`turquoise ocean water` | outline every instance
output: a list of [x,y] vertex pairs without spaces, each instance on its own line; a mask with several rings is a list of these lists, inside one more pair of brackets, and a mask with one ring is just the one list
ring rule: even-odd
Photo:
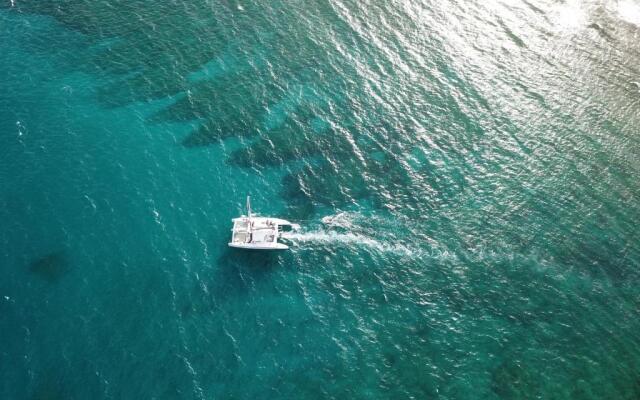
[[[0,399],[640,399],[640,4],[637,0],[399,1],[88,0],[0,0]],[[291,238],[292,250],[270,256],[228,250],[230,219],[241,212],[247,193],[258,211],[299,221],[304,229]]]

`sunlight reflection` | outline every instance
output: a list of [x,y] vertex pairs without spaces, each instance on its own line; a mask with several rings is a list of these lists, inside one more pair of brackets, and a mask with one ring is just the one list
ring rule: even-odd
[[618,12],[622,19],[630,23],[640,26],[640,3],[636,1],[630,0],[623,0],[618,3]]
[[555,18],[557,25],[561,30],[574,31],[585,25],[587,20],[587,14],[585,11],[585,4],[578,0],[573,0],[559,6],[555,13]]

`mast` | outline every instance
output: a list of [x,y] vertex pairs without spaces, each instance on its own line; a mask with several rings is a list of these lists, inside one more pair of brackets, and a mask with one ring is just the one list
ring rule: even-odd
[[250,200],[250,196],[247,196],[246,205],[248,217],[248,223],[247,230],[249,234],[249,243],[251,243],[253,239],[252,238],[252,230],[253,232],[252,225],[252,219],[251,221],[252,216],[251,209]]

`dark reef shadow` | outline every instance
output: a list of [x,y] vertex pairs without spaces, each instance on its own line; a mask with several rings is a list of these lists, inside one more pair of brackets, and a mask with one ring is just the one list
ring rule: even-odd
[[274,270],[280,263],[282,252],[276,251],[255,251],[238,249],[227,247],[223,251],[217,262],[220,267],[225,270],[234,270],[242,274],[258,279]]
[[219,252],[220,256],[215,260],[209,273],[200,277],[197,283],[193,285],[191,293],[179,307],[179,313],[184,319],[194,315],[201,315],[215,313],[224,309],[227,302],[254,296],[261,292],[256,288],[264,282],[269,281],[275,272],[282,267],[282,261],[285,256],[281,252],[259,251],[250,251],[230,248],[226,244],[220,245]]
[[29,399],[34,400],[61,400],[70,398],[65,387],[65,382],[57,376],[45,376],[40,379],[31,393]]
[[283,255],[268,251],[253,251],[225,248],[217,261],[217,271],[209,278],[209,292],[206,296],[213,296],[203,301],[211,304],[211,307],[216,308],[230,299],[247,296],[251,296],[257,286],[264,280],[269,278],[282,264]]
[[31,261],[28,268],[30,272],[49,282],[56,282],[71,269],[68,256],[66,250],[60,250],[46,254]]

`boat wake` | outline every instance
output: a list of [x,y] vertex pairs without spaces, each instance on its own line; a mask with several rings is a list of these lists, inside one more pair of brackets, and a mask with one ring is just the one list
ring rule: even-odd
[[340,248],[347,248],[355,251],[364,250],[384,255],[392,254],[397,257],[402,257],[418,259],[433,259],[454,261],[458,259],[456,255],[447,251],[431,250],[410,247],[402,244],[384,242],[362,234],[356,233],[343,233],[319,229],[319,230],[304,232],[291,232],[283,234],[282,238],[296,244],[295,248],[305,249],[314,248],[321,246],[335,249]]
[[[342,212],[326,216],[321,219],[322,227],[313,228],[308,231],[296,231],[283,233],[282,238],[295,244],[299,248],[306,248],[324,246],[335,248],[350,248],[355,251],[365,249],[380,253],[391,253],[401,256],[414,256],[422,254],[422,250],[411,248],[391,238],[375,238],[369,233],[379,231],[374,227],[384,223],[380,218],[364,217],[358,213],[350,212]],[[367,222],[374,222],[374,226],[368,226]]]
[[[489,262],[526,263],[530,261],[540,265],[547,265],[553,262],[538,254],[521,254],[511,249],[500,248],[492,249],[479,248],[450,250],[441,248],[436,244],[417,240],[415,234],[410,241],[398,231],[394,232],[390,229],[379,230],[374,227],[382,225],[386,227],[392,225],[389,221],[378,217],[374,220],[374,226],[369,225],[372,221],[371,217],[366,218],[356,213],[341,212],[337,214],[323,217],[321,227],[315,226],[308,230],[287,232],[282,234],[282,239],[296,245],[294,247],[302,250],[322,248],[339,249],[345,249],[353,251],[367,251],[375,253],[415,259],[428,259],[449,262],[456,264],[467,262]],[[387,233],[384,237],[379,235],[373,236],[382,231]]]
[[414,252],[406,246],[394,244],[387,244],[366,236],[360,234],[350,233],[341,233],[332,231],[316,230],[314,231],[299,233],[287,233],[283,234],[282,238],[297,243],[298,245],[329,244],[334,246],[338,245],[353,246],[362,246],[382,252],[392,252],[410,255]]
[[386,242],[358,233],[344,233],[328,230],[320,229],[306,232],[292,232],[283,234],[282,238],[296,245],[292,249],[308,250],[321,248],[333,250],[338,249],[357,252],[364,251],[382,256],[392,255],[396,258],[418,262],[429,261],[427,262],[445,263],[452,266],[459,266],[471,263],[507,264],[518,266],[526,265],[533,266],[541,270],[551,268],[555,264],[554,260],[537,253],[520,253],[505,249],[488,250],[482,249],[471,249],[454,251],[432,247],[427,244],[423,247],[403,245],[397,241]]

